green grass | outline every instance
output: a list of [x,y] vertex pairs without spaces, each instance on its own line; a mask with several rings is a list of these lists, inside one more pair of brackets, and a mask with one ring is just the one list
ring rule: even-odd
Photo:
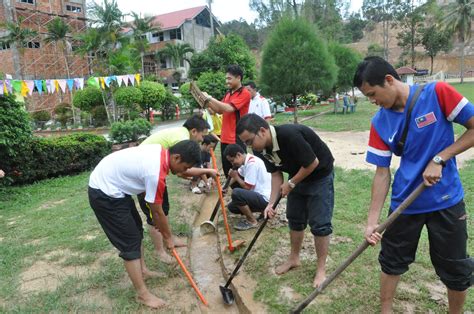
[[[281,287],[289,287],[300,295],[299,302],[314,290],[311,286],[315,271],[315,263],[303,262],[303,266],[281,276],[276,276],[270,270],[275,263],[275,253],[280,246],[289,247],[289,237],[287,227],[264,232],[244,269],[258,282],[254,297],[269,306],[271,312],[286,312],[297,304],[282,297]],[[308,308],[308,313],[373,313],[379,311],[379,265],[377,259],[380,247],[372,248],[370,247],[339,276]],[[352,253],[363,240],[363,231],[365,227],[368,206],[370,201],[370,190],[373,172],[356,170],[348,171],[337,169],[335,187],[335,207],[333,219],[334,236],[350,238],[353,242],[330,244],[330,261],[328,265],[329,274]],[[424,230],[418,249],[416,262],[410,267],[410,271],[402,278],[402,282],[420,293],[416,294],[398,288],[395,308],[398,313],[405,312],[401,302],[407,302],[415,306],[417,312],[446,312],[446,309],[430,298],[430,292],[426,284],[435,283],[438,279],[431,265],[426,231]],[[472,162],[460,172],[466,195],[465,199],[468,209],[473,202],[474,182],[472,178],[474,174],[474,162]],[[465,310],[474,309],[474,297],[471,292],[466,302]],[[313,243],[309,242],[306,250],[315,256]],[[467,232],[472,235],[474,228],[469,219]],[[473,253],[474,244],[468,241],[468,252]],[[386,215],[388,207],[385,207],[382,216]],[[312,237],[307,230],[306,237]]]
[[[0,312],[67,312],[71,311],[92,312],[111,311],[86,300],[81,301],[76,298],[81,295],[86,295],[92,291],[98,290],[111,300],[114,311],[124,312],[137,311],[142,309],[134,300],[134,291],[129,281],[123,284],[125,274],[122,261],[104,234],[88,202],[87,189],[89,171],[76,176],[65,177],[42,181],[30,186],[0,188]],[[81,267],[88,270],[85,276],[71,276],[62,280],[55,291],[45,291],[38,293],[21,293],[21,273],[31,267],[38,261],[43,261],[60,269],[68,267]],[[180,195],[183,191],[183,184],[174,176],[170,176],[167,181],[171,185],[170,194],[171,207],[170,218],[173,232],[189,236],[191,228],[180,214],[183,207]],[[151,257],[152,248],[151,241],[145,235],[146,258],[150,268],[164,272],[170,277],[176,277],[176,271]],[[165,283],[166,279],[152,279],[150,285],[155,286]],[[109,254],[102,259],[98,258],[105,253]]]

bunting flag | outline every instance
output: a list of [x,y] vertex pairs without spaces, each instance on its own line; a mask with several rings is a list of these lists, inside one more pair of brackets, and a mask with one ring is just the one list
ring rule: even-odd
[[135,84],[135,76],[133,75],[128,75],[128,79],[129,79],[133,87]]
[[107,76],[109,77],[105,77],[104,80],[106,86],[109,88],[113,81],[116,81],[116,77],[114,76]]
[[90,86],[94,87],[98,89],[100,88],[99,83],[99,82],[98,78],[94,77],[90,77],[87,81],[87,85]]
[[35,80],[34,83],[39,94],[42,95],[43,91],[43,85],[41,80]]
[[67,93],[66,92],[67,81],[64,79],[61,79],[57,80],[57,81],[60,88],[63,93]]
[[137,85],[140,85],[141,78],[140,74],[135,74],[135,79],[137,83]]
[[5,83],[7,92],[11,94],[13,92],[12,81],[8,79],[4,81],[6,82]]
[[55,79],[54,81],[53,79],[55,91],[59,92],[60,89],[58,80]]
[[55,87],[54,80],[46,80],[46,85],[48,93],[51,94],[55,92]]
[[105,82],[104,77],[100,77],[99,80],[99,81],[101,88],[105,90]]
[[22,82],[21,80],[12,80],[11,83],[12,81],[12,86],[13,90],[17,93],[20,93],[21,92]]
[[0,80],[0,95],[6,94],[6,87],[3,80]]
[[25,81],[21,81],[21,91],[20,93],[22,97],[26,97],[28,95],[29,91],[28,87]]
[[84,87],[84,78],[75,78],[74,81],[74,83],[76,90],[82,90]]
[[117,82],[119,87],[123,86],[121,85],[125,83],[125,85],[127,85],[124,81],[124,76],[122,75],[116,76],[117,78]]
[[31,96],[34,90],[35,84],[36,83],[32,80],[25,80],[26,86],[27,84],[28,92],[29,96]]
[[72,94],[74,83],[74,79],[67,79],[66,82],[69,89]]

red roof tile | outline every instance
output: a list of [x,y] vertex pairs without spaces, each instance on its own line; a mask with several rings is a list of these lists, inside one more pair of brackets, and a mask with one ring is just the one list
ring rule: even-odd
[[401,67],[397,69],[396,70],[397,74],[402,75],[412,74],[416,74],[417,72],[413,69],[409,67]]
[[155,16],[153,20],[153,24],[159,26],[162,30],[178,28],[180,26],[188,19],[192,19],[206,8],[206,6],[198,6],[200,7],[191,8],[173,12],[168,13]]

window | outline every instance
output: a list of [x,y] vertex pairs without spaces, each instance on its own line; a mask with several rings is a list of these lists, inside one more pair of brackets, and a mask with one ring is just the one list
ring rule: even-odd
[[163,56],[160,60],[160,68],[162,69],[166,69],[167,67],[166,58],[163,58]]
[[179,28],[177,29],[171,30],[170,33],[170,40],[177,39],[181,39],[179,40],[183,39],[181,37],[181,29]]
[[82,8],[80,6],[70,5],[66,5],[66,10],[74,13],[80,13],[82,12]]
[[19,0],[19,2],[24,3],[31,4],[35,4],[35,0]]
[[8,43],[1,43],[0,46],[0,50],[5,50],[10,49],[10,44]]
[[159,41],[164,41],[164,33],[162,32],[157,32],[152,34],[152,38],[156,38],[158,42]]
[[39,49],[40,47],[40,42],[27,42],[24,47],[27,48],[35,49]]

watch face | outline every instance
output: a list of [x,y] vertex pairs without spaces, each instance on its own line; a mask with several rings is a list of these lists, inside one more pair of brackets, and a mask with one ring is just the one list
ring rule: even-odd
[[438,164],[441,164],[442,162],[442,158],[439,156],[435,156],[433,159],[434,162]]

